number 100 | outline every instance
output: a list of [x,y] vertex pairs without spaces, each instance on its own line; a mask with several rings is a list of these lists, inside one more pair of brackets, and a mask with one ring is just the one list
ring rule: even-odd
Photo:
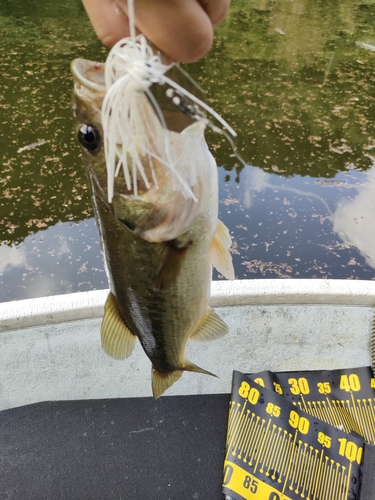
[[349,441],[345,438],[339,438],[338,440],[340,444],[339,450],[339,454],[346,457],[350,462],[357,461],[358,464],[362,463],[361,462],[363,449],[362,447],[358,447],[354,442],[350,441]]

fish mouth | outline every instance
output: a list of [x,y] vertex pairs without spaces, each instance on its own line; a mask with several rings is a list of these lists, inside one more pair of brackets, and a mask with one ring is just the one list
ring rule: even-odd
[[102,93],[106,91],[105,80],[105,63],[102,63],[88,60],[81,58],[76,58],[71,63],[71,71],[73,75],[75,82],[83,86],[89,90],[96,92]]
[[[107,90],[105,82],[105,63],[93,61],[81,58],[76,58],[71,63],[71,70],[75,85],[75,92],[91,100],[96,97],[103,98]],[[159,103],[160,108],[162,111],[167,130],[179,133],[195,122],[191,117],[183,112],[173,104],[172,100],[165,97],[165,87],[161,85],[152,84],[149,91],[154,95],[155,100]],[[180,72],[176,68],[172,68],[167,74],[177,79],[182,78]],[[201,92],[194,88],[194,93]]]

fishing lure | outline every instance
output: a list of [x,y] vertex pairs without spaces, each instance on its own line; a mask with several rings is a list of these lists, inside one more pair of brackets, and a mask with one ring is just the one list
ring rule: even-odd
[[[133,0],[128,0],[130,37],[122,39],[111,49],[105,64],[105,83],[107,91],[102,105],[102,120],[107,167],[108,201],[111,202],[114,194],[114,180],[122,169],[127,189],[137,197],[139,181],[143,183],[146,189],[158,186],[155,164],[162,164],[175,181],[174,188],[180,190],[185,197],[197,201],[192,188],[197,177],[195,169],[199,168],[200,162],[195,156],[202,149],[194,147],[194,141],[202,141],[202,132],[206,126],[227,137],[235,150],[232,140],[226,131],[234,137],[235,132],[223,118],[204,102],[167,75],[168,71],[176,66],[180,69],[177,63],[166,64],[162,54],[151,46],[144,35],[135,35],[134,10]],[[188,134],[177,134],[168,128],[163,112],[149,87],[155,85],[166,86],[164,95],[175,107],[194,121],[199,122],[202,126],[195,129],[196,135]],[[207,114],[217,120],[225,130],[220,129],[212,123]]]

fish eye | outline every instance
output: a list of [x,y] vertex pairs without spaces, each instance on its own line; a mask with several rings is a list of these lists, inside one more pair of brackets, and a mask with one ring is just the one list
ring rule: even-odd
[[86,150],[91,151],[95,151],[100,146],[101,142],[100,134],[98,130],[93,126],[85,124],[80,126],[78,133],[78,139],[81,144]]

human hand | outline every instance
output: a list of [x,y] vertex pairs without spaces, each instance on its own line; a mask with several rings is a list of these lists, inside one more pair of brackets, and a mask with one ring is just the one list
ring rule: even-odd
[[[225,17],[229,8],[230,0],[134,0],[135,10],[135,19],[137,31],[142,33],[155,45],[172,59],[176,61],[189,62],[197,60],[208,52],[211,47],[213,39],[213,27],[219,24]],[[111,47],[120,39],[129,36],[129,24],[127,14],[127,0],[82,0],[90,20],[98,37],[104,45]]]

